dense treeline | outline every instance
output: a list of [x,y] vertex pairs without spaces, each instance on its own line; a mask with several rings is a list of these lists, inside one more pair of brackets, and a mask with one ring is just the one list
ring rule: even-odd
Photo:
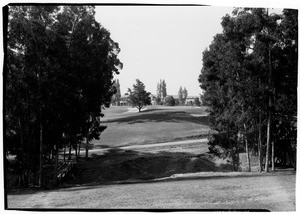
[[102,109],[110,104],[112,95],[116,92],[113,79],[113,74],[118,74],[118,70],[122,68],[122,64],[117,57],[120,50],[117,43],[110,38],[110,33],[97,22],[94,17],[95,13],[94,7],[90,6],[8,6],[7,46],[5,57],[4,88],[5,92],[4,109],[4,135],[5,151],[7,155],[17,155],[14,168],[19,177],[18,185],[25,186],[31,184],[43,186],[43,167],[51,154],[55,159],[54,179],[56,181],[58,150],[65,147],[75,148],[79,152],[82,139],[86,139],[86,149],[90,140],[94,138],[99,139],[101,132],[106,128],[100,125],[100,117],[103,116]]
[[247,153],[248,168],[251,170],[250,152],[256,154],[259,160],[259,171],[263,170],[268,171],[271,164],[273,171],[276,163],[285,166],[289,163],[295,167],[296,141],[297,133],[296,129],[297,111],[297,84],[298,42],[298,10],[284,9],[281,15],[272,13],[267,9],[253,8],[255,9],[239,8],[233,11],[232,16],[226,15],[222,21],[223,32],[215,36],[213,41],[209,48],[203,52],[203,68],[199,77],[200,87],[204,90],[203,101],[208,107],[211,128],[218,131],[210,137],[209,145],[212,152],[232,158],[234,170],[239,170],[239,153],[243,151]]

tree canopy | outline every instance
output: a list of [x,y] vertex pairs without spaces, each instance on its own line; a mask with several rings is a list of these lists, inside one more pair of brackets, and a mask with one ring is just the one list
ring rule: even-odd
[[150,92],[147,92],[145,89],[145,85],[138,79],[136,79],[136,84],[133,85],[133,89],[128,89],[129,93],[129,99],[132,106],[137,108],[140,113],[144,105],[150,105],[151,103]]
[[5,91],[5,151],[17,155],[21,168],[20,174],[24,177],[23,184],[28,185],[30,173],[37,173],[38,162],[40,166],[40,185],[42,176],[42,166],[48,154],[52,153],[66,144],[77,146],[78,140],[85,138],[89,140],[94,138],[99,139],[101,132],[106,128],[100,125],[100,119],[103,115],[102,109],[110,104],[112,95],[116,92],[113,82],[114,75],[119,73],[122,65],[117,56],[120,50],[119,45],[110,38],[110,33],[95,20],[94,6],[41,6],[9,6],[5,8],[8,10],[7,43],[5,54],[6,59],[4,77],[5,83],[4,87]]
[[235,170],[238,170],[239,160],[239,152],[244,150],[248,153],[249,171],[250,167],[249,150],[257,152],[259,156],[259,170],[262,170],[264,154],[265,158],[265,171],[268,171],[269,161],[271,156],[272,167],[274,171],[275,155],[281,164],[286,164],[285,156],[289,153],[290,163],[294,165],[294,159],[296,140],[296,128],[295,124],[297,112],[297,60],[298,33],[297,10],[283,10],[283,14],[269,14],[268,9],[257,8],[253,9],[245,8],[238,8],[233,11],[232,16],[226,15],[222,20],[223,33],[217,34],[208,49],[203,52],[203,67],[199,79],[200,85],[204,92],[202,98],[208,108],[211,127],[218,132],[210,137],[210,150],[220,155],[230,156]]

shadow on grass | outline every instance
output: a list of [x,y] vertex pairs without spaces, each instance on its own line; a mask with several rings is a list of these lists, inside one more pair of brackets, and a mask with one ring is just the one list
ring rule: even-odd
[[76,166],[69,176],[67,177],[62,185],[64,187],[69,187],[81,185],[104,184],[147,182],[157,179],[171,176],[175,174],[202,172],[215,172],[230,171],[233,167],[229,164],[217,166],[210,159],[209,155],[205,154],[198,155],[182,152],[168,152],[164,151],[156,153],[143,153],[131,150],[126,150],[114,148],[108,150],[108,152],[102,155],[93,155],[89,160],[85,161],[83,160],[78,162]]
[[[156,122],[171,122],[178,123],[182,122],[183,123],[190,122],[198,124],[206,125],[210,124],[207,116],[199,117],[195,117],[191,115],[191,114],[184,111],[165,111],[158,109],[150,109],[147,111],[139,113],[136,115],[115,119],[105,121],[105,123],[124,123],[133,124],[137,123]],[[149,112],[155,112],[153,113],[147,113]]]
[[[115,148],[110,148],[108,152],[102,155],[92,155],[92,157],[87,160],[83,159],[79,160],[71,172],[63,181],[60,187],[65,189],[62,191],[77,191],[80,189],[91,189],[98,185],[127,184],[143,183],[164,182],[179,180],[202,179],[220,179],[231,178],[232,166],[231,164],[222,164],[218,166],[212,161],[210,155],[206,153],[197,155],[184,152],[168,152],[164,151],[156,153],[144,153],[131,150],[127,150]],[[195,176],[177,177],[171,179],[159,180],[162,178],[168,178],[175,174],[196,173],[199,172],[229,172],[229,174],[224,176],[220,175]],[[34,194],[41,191],[61,191],[58,189],[46,190],[30,189],[16,190],[8,193],[11,195]],[[259,174],[255,173],[253,174],[245,173],[238,175],[234,175],[234,177],[239,177],[272,176],[274,173]],[[293,170],[290,174],[296,174]],[[288,174],[285,170],[284,174]],[[96,187],[101,189],[101,186]],[[71,187],[77,187],[74,189]]]

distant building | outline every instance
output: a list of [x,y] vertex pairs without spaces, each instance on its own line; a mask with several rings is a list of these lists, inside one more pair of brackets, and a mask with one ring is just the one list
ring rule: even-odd
[[129,106],[130,104],[129,99],[129,95],[130,94],[126,93],[122,96],[121,95],[120,102],[120,106]]
[[[185,101],[183,105],[189,106],[194,106],[195,104],[195,98],[198,96],[188,96]],[[176,104],[174,105],[181,105],[183,104],[180,104],[179,97],[178,95],[172,95],[174,99]],[[200,101],[201,103],[201,101],[200,97],[198,97]]]
[[194,101],[196,97],[192,97],[188,96],[185,101],[185,105],[189,106],[193,106],[195,103],[195,101]]
[[157,105],[156,97],[152,94],[150,94],[151,101],[151,105]]

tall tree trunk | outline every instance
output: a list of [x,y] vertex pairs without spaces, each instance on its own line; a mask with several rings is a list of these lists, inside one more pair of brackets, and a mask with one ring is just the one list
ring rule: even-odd
[[[271,153],[272,167],[272,171],[275,171],[275,138],[273,138],[271,142]],[[275,91],[274,86],[272,91],[273,93],[273,102],[275,102]]]
[[78,155],[77,159],[81,158],[80,157],[80,153],[81,145],[81,139],[79,142],[78,151]]
[[271,133],[271,115],[272,101],[272,97],[271,93],[272,89],[272,75],[271,58],[271,49],[269,44],[268,58],[269,60],[268,65],[269,63],[269,72],[268,83],[270,91],[268,98],[269,99],[268,104],[268,114],[267,129],[267,133],[266,158],[265,172],[268,172],[269,170],[269,166],[268,168],[269,162],[269,152]]
[[88,149],[89,145],[88,136],[86,139],[86,154],[85,158],[88,159],[88,153],[89,147]]
[[24,147],[23,132],[23,127],[21,122],[21,118],[19,115],[19,120],[20,134],[20,141],[22,150],[24,153]]
[[248,171],[251,172],[251,164],[250,159],[249,148],[247,136],[247,130],[246,132],[247,128],[245,123],[244,125],[245,133],[244,138],[245,136],[245,143],[246,151],[247,159]]
[[68,160],[71,160],[71,149],[72,151],[71,144],[71,140],[69,143],[69,151]]
[[[267,136],[266,149],[266,153],[265,168],[265,172],[268,172],[269,170],[269,153],[270,147],[269,149],[270,145],[270,130],[271,132],[270,128],[271,129],[270,125],[271,127],[271,116],[270,109],[268,113],[267,129]],[[270,102],[271,102],[269,99],[269,105],[270,107]]]
[[78,149],[77,145],[77,141],[76,143],[75,146],[75,160],[77,160],[77,150],[78,152],[77,148]]
[[64,163],[66,160],[65,161],[66,149],[66,143],[64,146],[64,151],[63,155],[64,159]]
[[39,159],[40,157],[39,172],[39,187],[42,187],[43,185],[43,181],[42,183],[43,177],[43,127],[41,123],[40,124],[40,154]]
[[275,171],[275,150],[274,146],[276,145],[274,145],[275,143],[273,138],[272,143],[271,157],[272,161],[272,171]]
[[233,148],[231,148],[232,161],[233,167],[233,171],[236,171],[235,156],[235,154]]
[[58,146],[56,142],[55,149],[55,155],[56,153],[55,158],[55,162],[54,177],[54,186],[56,187],[58,184],[57,180],[58,174],[58,161],[59,155]]
[[259,116],[259,127],[257,128],[259,128],[258,132],[259,130],[258,143],[258,151],[259,167],[259,172],[262,172],[262,124],[261,126],[262,122],[262,114],[260,109]]
[[19,173],[18,178],[19,176],[19,185],[20,187],[24,187],[26,182],[24,179],[24,175],[26,168],[26,164],[27,166],[28,162],[26,162],[24,156],[28,153],[23,151],[25,151],[25,148],[23,134],[23,129],[21,121],[21,117],[19,115],[19,120],[20,136],[21,150],[17,157],[20,161],[20,166]]

